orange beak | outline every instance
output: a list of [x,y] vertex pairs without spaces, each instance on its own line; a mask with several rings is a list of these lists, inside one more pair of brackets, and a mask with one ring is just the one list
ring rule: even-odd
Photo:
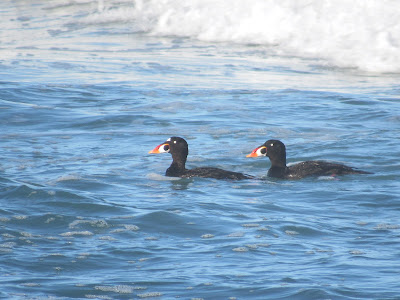
[[258,147],[254,149],[251,153],[246,156],[247,157],[258,157],[257,152],[261,147]]
[[162,153],[159,149],[165,145],[167,144],[164,143],[162,144],[161,144],[156,147],[152,150],[147,153],[151,154],[157,154]]

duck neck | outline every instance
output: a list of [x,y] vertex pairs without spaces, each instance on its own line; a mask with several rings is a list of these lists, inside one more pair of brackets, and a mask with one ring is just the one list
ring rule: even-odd
[[185,165],[186,161],[186,157],[177,156],[173,155],[173,161],[169,168],[168,168],[166,172],[166,176],[178,177],[182,175],[186,170]]
[[280,156],[276,157],[270,158],[271,164],[271,166],[268,172],[268,176],[272,177],[283,178],[284,178],[287,170],[286,161],[286,154],[284,151]]
[[287,167],[286,166],[282,167],[278,166],[271,166],[271,168],[269,170],[267,175],[270,177],[281,178],[285,178],[286,173],[287,169]]

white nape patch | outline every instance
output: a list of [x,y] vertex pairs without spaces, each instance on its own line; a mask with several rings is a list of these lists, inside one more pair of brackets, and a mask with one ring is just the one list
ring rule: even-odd
[[171,141],[171,138],[168,138],[167,140],[168,142]]

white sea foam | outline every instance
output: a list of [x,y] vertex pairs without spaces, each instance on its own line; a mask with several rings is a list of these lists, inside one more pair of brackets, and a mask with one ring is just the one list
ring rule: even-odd
[[72,181],[79,180],[80,178],[79,176],[75,175],[64,175],[56,179],[56,182],[68,181]]
[[114,292],[122,294],[128,294],[132,293],[134,289],[132,286],[124,285],[117,285],[115,286],[95,286],[95,289],[107,292]]
[[103,219],[100,219],[96,220],[76,220],[69,224],[69,228],[74,229],[84,225],[87,225],[92,227],[101,228],[105,228],[109,227],[108,223],[104,220]]
[[162,175],[154,173],[149,173],[147,176],[147,178],[151,180],[164,181],[174,181],[181,180],[181,178],[179,177],[169,177]]
[[73,232],[69,232],[61,233],[60,235],[65,237],[80,236],[89,236],[93,235],[93,233],[89,231],[71,231]]
[[127,9],[116,6],[103,9],[96,14],[89,17],[92,22],[113,22],[117,20],[126,22],[129,17],[134,30],[146,32],[153,35],[187,37],[209,42],[230,42],[248,45],[253,44],[265,46],[269,53],[283,55],[297,56],[324,60],[327,65],[336,67],[355,68],[371,72],[400,72],[400,6],[397,0],[358,0],[354,1],[302,0],[297,1],[285,0],[233,0],[229,1],[219,0],[134,0],[134,6]]

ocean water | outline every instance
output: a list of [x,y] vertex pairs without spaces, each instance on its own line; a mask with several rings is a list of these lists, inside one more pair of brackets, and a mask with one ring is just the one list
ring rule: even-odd
[[[400,299],[400,185],[399,180],[400,100],[400,8],[397,1],[242,1],[176,1],[172,0],[122,1],[64,0],[42,1],[4,0],[0,4],[0,298],[8,299]],[[340,162],[374,173],[370,175],[316,178],[288,181],[267,178],[268,158],[249,159],[246,155],[270,138],[279,139],[286,143],[289,163],[317,159]],[[170,154],[151,155],[147,152],[171,136],[183,136],[189,143],[188,167],[212,166],[254,175],[256,180],[232,181],[200,178],[184,179],[168,178],[163,175],[171,162]]]

